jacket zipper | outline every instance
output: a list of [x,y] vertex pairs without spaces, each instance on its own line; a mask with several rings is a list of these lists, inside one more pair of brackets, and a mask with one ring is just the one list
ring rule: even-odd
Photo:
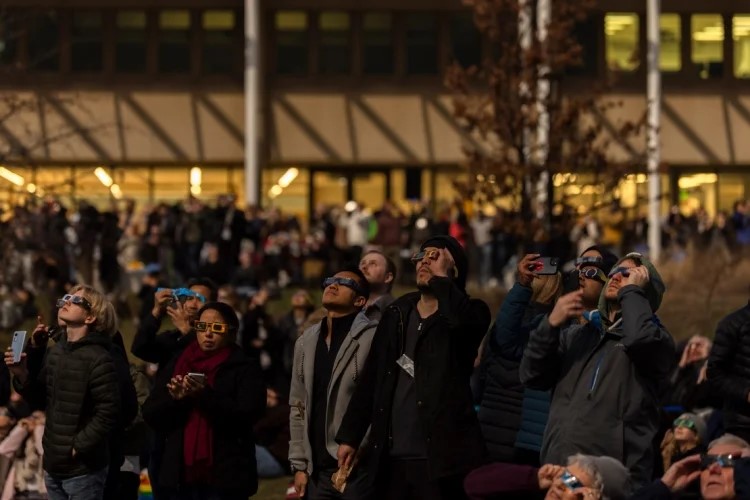
[[588,394],[589,400],[591,397],[596,387],[598,380],[601,367],[606,351],[603,351],[600,355],[597,361],[596,366],[594,373],[592,377],[590,388]]
[[[403,318],[401,310],[394,306],[389,306],[398,312],[399,321],[400,351],[403,355],[405,351],[405,342],[404,333]],[[390,416],[388,419],[388,444],[390,450],[393,444],[392,430],[392,426]]]

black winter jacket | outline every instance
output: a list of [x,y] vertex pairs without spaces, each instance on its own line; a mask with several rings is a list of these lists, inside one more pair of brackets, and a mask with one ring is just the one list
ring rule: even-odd
[[173,492],[190,488],[185,485],[183,474],[184,461],[183,454],[184,428],[191,411],[196,405],[211,422],[214,442],[212,486],[224,494],[251,496],[256,492],[258,484],[253,427],[265,411],[266,393],[257,361],[245,356],[238,347],[233,347],[233,351],[225,362],[217,370],[214,387],[208,387],[197,397],[176,401],[169,395],[166,385],[172,376],[178,357],[174,357],[157,377],[153,390],[142,408],[144,420],[157,431],[166,436],[161,463],[158,485]]
[[727,433],[738,432],[742,435],[750,434],[750,404],[748,400],[750,393],[750,303],[748,305],[726,316],[718,325],[712,349],[708,360],[707,378],[716,392],[724,399],[724,425]]
[[[116,429],[121,403],[115,364],[110,353],[111,341],[105,334],[92,333],[77,342],[68,342],[64,336],[47,351],[38,376],[31,375],[22,387],[15,378],[14,384],[18,392],[30,401],[46,400],[45,410],[47,415],[43,444],[43,469],[51,475],[64,479],[87,474],[100,470],[109,464],[110,459],[108,443],[112,432]],[[34,349],[35,356],[44,355],[43,349]],[[77,456],[71,456],[74,448]]]
[[[424,430],[430,479],[434,479],[464,473],[482,464],[486,457],[484,441],[474,407],[469,381],[479,345],[487,330],[491,319],[487,305],[479,300],[471,298],[446,278],[432,278],[430,286],[438,301],[438,318],[422,331],[416,345],[414,365],[418,417]],[[421,294],[415,292],[403,296],[392,303],[384,312],[375,334],[369,356],[336,438],[337,442],[359,447],[370,424],[372,428],[368,440],[371,454],[368,461],[371,477],[375,478],[382,460],[388,456],[393,397],[400,368],[396,361],[402,355],[408,314],[418,314],[416,307]]]
[[132,343],[131,350],[132,354],[145,361],[159,364],[159,371],[173,358],[176,353],[182,349],[187,342],[194,337],[187,335],[183,335],[178,329],[168,330],[158,334],[161,324],[161,319],[155,318],[152,314],[148,314],[143,317]]
[[9,400],[11,391],[10,388],[11,383],[10,374],[7,366],[3,362],[0,368],[0,406],[6,406]]

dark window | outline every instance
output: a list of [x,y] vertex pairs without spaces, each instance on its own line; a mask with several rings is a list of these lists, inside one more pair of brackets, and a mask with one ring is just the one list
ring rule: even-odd
[[408,74],[434,74],[438,72],[437,27],[436,17],[431,14],[417,13],[406,15],[406,69]]
[[601,24],[601,20],[598,21],[593,18],[589,18],[584,21],[575,24],[572,31],[573,36],[579,45],[581,50],[580,60],[564,68],[566,74],[574,76],[592,76],[596,75],[598,66],[597,59],[598,35]]
[[345,74],[350,72],[351,62],[350,17],[348,13],[342,12],[321,12],[318,19],[318,24],[320,36],[319,57],[319,71],[323,74]]
[[116,60],[115,64],[117,72],[138,73],[146,72],[147,67],[147,33],[146,29],[147,25],[147,19],[145,11],[135,10],[130,11],[121,11],[117,13],[116,20]]
[[103,41],[102,14],[98,12],[74,12],[72,20],[71,43],[71,70],[78,72],[90,72],[101,71],[103,67]]
[[18,46],[18,41],[21,31],[19,19],[20,14],[17,12],[11,12],[5,11],[0,16],[0,64],[5,65],[11,65],[17,62]]
[[477,66],[481,64],[482,38],[474,22],[472,13],[467,12],[453,15],[451,19],[451,35],[452,57],[463,67]]
[[234,11],[228,10],[211,10],[203,12],[202,17],[203,38],[202,59],[203,72],[209,74],[224,74],[233,72],[237,58],[237,45],[235,41],[236,15]]
[[363,72],[366,74],[376,75],[381,74],[392,74],[394,71],[394,47],[392,29],[392,16],[388,13],[382,13],[373,12],[363,14]]
[[302,11],[280,11],[275,13],[276,49],[276,69],[279,74],[305,74],[309,72],[308,53],[309,55],[308,18],[307,13]]
[[190,71],[191,62],[190,39],[190,29],[191,23],[189,10],[167,10],[159,13],[159,71],[167,73],[186,73]]
[[36,71],[55,71],[59,70],[60,24],[59,17],[56,12],[51,10],[49,11],[33,13],[30,17],[29,24],[29,37],[28,41],[29,57],[29,68]]

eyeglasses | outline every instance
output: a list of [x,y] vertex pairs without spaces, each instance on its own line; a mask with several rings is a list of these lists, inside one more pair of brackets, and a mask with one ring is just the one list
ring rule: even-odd
[[585,269],[579,269],[578,272],[579,277],[590,279],[595,279],[603,283],[607,277],[601,269],[592,267],[589,267]]
[[436,249],[431,249],[429,250],[424,250],[416,253],[411,257],[411,261],[415,264],[420,262],[426,258],[431,261],[435,261],[439,258],[440,252]]
[[739,455],[729,454],[715,455],[705,454],[701,454],[701,469],[703,470],[707,469],[714,464],[718,464],[722,468],[726,468],[733,467],[735,463],[735,459],[739,458]]
[[362,290],[358,283],[352,278],[338,277],[329,277],[324,280],[323,285],[324,289],[334,284],[352,289],[359,294],[363,294]]
[[66,294],[62,298],[57,300],[56,304],[57,308],[61,308],[68,302],[82,307],[87,310],[91,310],[91,304],[88,300],[83,297],[78,295]]
[[198,332],[204,332],[209,331],[213,333],[220,334],[226,333],[229,329],[229,325],[225,323],[196,321],[193,325],[194,329]]
[[[181,303],[185,303],[189,298],[197,298],[201,303],[205,304],[207,301],[205,296],[200,293],[194,291],[187,288],[177,288],[172,290],[172,295],[178,299]],[[163,288],[157,288],[157,292],[165,289]]]
[[565,486],[572,490],[583,487],[583,485],[580,480],[566,469],[561,476],[561,480]]
[[682,427],[684,427],[694,431],[696,431],[696,426],[694,422],[692,420],[684,418],[678,418],[674,420],[673,424],[673,428]]
[[630,268],[619,266],[620,267],[613,268],[608,274],[608,278],[611,278],[610,279],[619,273],[624,277],[628,277],[630,273]]

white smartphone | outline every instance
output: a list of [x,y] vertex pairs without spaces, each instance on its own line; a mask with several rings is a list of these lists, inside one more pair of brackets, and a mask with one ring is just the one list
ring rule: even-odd
[[195,381],[201,383],[205,382],[206,377],[207,376],[203,373],[202,373],[191,372],[186,375],[191,378]]
[[21,361],[21,356],[24,350],[25,343],[27,332],[25,331],[16,331],[13,335],[12,342],[11,346],[13,354],[13,362],[17,363]]

